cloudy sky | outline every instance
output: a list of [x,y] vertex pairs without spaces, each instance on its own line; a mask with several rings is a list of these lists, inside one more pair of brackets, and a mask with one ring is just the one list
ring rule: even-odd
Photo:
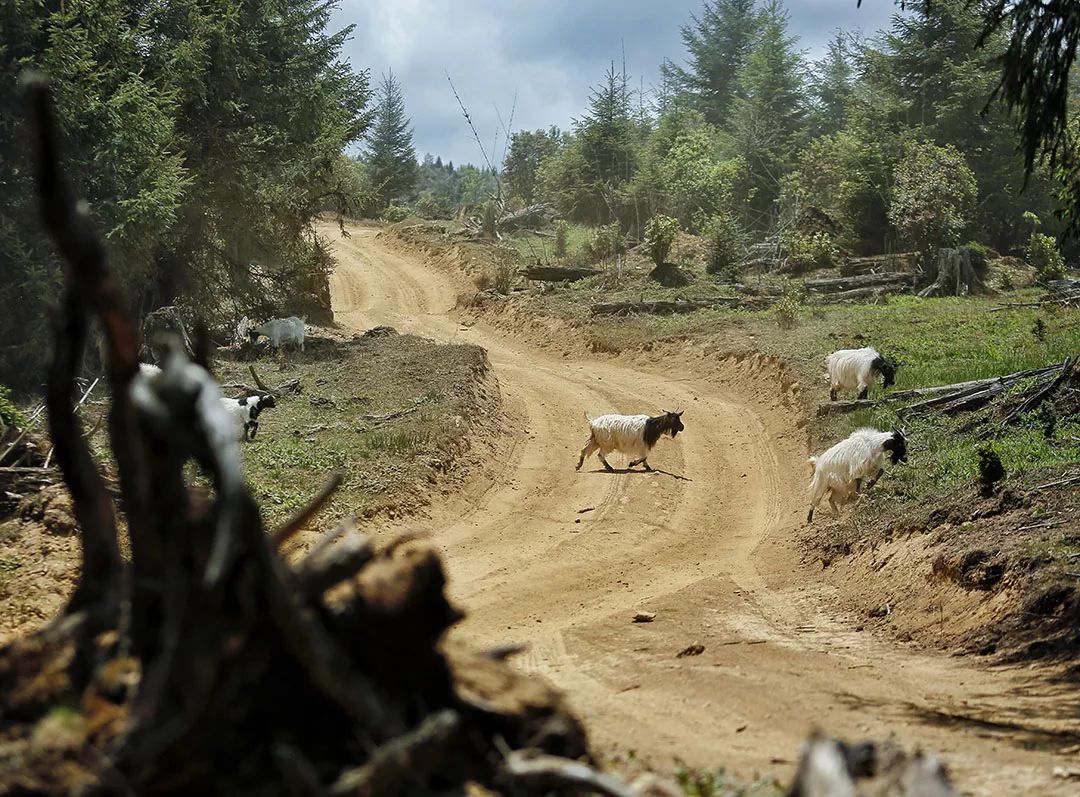
[[[567,129],[585,107],[591,86],[598,83],[611,60],[621,61],[624,46],[628,72],[647,87],[658,84],[660,64],[665,57],[681,63],[684,56],[678,29],[701,4],[699,0],[428,0],[342,0],[333,23],[338,28],[352,23],[357,27],[345,51],[355,69],[370,68],[374,82],[390,68],[400,80],[414,128],[414,142],[419,156],[428,151],[458,163],[483,161],[447,83],[447,71],[468,108],[491,157],[493,139],[498,135],[494,161],[502,155],[504,144],[496,107],[506,125],[516,92],[516,109],[511,130],[542,128],[554,124]],[[869,34],[887,25],[895,7],[890,0],[866,0],[856,9],[856,0],[788,0],[791,29],[811,58],[818,57],[837,28],[860,29]]]

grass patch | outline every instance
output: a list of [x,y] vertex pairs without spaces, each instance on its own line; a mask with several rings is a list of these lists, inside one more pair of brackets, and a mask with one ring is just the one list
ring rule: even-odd
[[[553,238],[536,234],[532,232],[522,232],[509,237],[505,240],[512,246],[524,263],[531,264],[536,262],[553,263],[560,259],[555,256],[555,243]],[[567,253],[565,262],[579,262],[584,256],[585,248],[592,235],[592,228],[579,224],[569,224],[567,232]]]
[[[256,440],[243,444],[246,476],[270,526],[280,523],[308,501],[332,472],[342,472],[345,482],[325,512],[327,524],[348,515],[370,516],[385,511],[400,513],[424,502],[436,473],[448,468],[451,460],[464,448],[468,422],[478,411],[478,377],[487,369],[483,350],[472,345],[442,345],[413,336],[396,335],[360,337],[341,344],[314,337],[304,353],[265,358],[255,363],[262,377],[272,384],[299,377],[304,393],[279,399],[277,407],[262,414]],[[227,361],[218,364],[221,382],[250,382],[246,362]],[[392,413],[404,413],[400,417],[382,419]]]

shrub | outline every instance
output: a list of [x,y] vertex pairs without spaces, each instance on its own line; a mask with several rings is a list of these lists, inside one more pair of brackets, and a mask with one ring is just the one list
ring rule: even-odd
[[596,228],[586,246],[586,257],[589,262],[597,262],[611,258],[626,251],[626,243],[618,221]]
[[23,427],[27,421],[11,400],[11,388],[0,384],[0,421],[5,426],[12,426]]
[[1004,467],[998,454],[993,448],[987,445],[983,445],[976,449],[980,489],[980,494],[985,497],[991,497],[996,490],[996,486],[1006,475]]
[[834,266],[839,254],[839,249],[834,242],[832,237],[826,232],[821,231],[811,234],[796,232],[786,237],[785,242],[788,253],[788,259],[797,272],[820,268],[829,268]]
[[773,306],[773,313],[778,325],[783,329],[790,329],[794,327],[797,321],[798,314],[805,301],[806,295],[804,286],[800,283],[789,282],[784,287],[782,295]]
[[706,225],[705,232],[708,248],[707,253],[706,272],[720,276],[724,281],[737,282],[742,274],[739,265],[741,257],[741,235],[737,224],[730,214],[725,213],[714,216]]
[[1055,240],[1050,236],[1040,232],[1033,231],[1029,240],[1025,255],[1025,259],[1029,265],[1033,267],[1038,282],[1045,283],[1050,280],[1063,278],[1064,274],[1064,260]]
[[569,224],[564,220],[557,220],[554,226],[555,237],[554,242],[554,253],[556,257],[565,258],[567,254],[568,244]]
[[961,234],[972,218],[978,191],[975,174],[967,164],[962,153],[951,145],[942,147],[928,141],[910,144],[895,169],[893,195],[887,215],[903,241],[920,251],[931,251],[938,248],[957,246]]
[[486,238],[496,238],[497,209],[494,201],[488,201],[483,205],[482,226],[482,232]]
[[397,205],[390,205],[381,213],[381,218],[388,222],[394,223],[403,221],[411,215],[410,209],[406,207]]
[[657,214],[648,221],[645,228],[645,242],[652,260],[658,266],[665,263],[679,231],[679,222],[674,218],[661,214]]

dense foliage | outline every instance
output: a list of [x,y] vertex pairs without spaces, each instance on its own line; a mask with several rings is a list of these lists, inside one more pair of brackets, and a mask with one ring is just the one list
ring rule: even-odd
[[131,3],[118,0],[69,0],[63,3],[12,0],[0,8],[0,267],[0,304],[0,379],[19,386],[38,376],[50,304],[57,294],[60,265],[42,235],[31,185],[18,76],[28,65],[43,68],[53,80],[60,124],[66,137],[69,172],[90,203],[113,264],[140,312],[178,301],[214,322],[242,313],[294,312],[315,315],[328,306],[326,275],[331,259],[311,228],[315,215],[335,196],[339,205],[350,204],[351,173],[342,162],[341,149],[362,136],[367,126],[368,82],[338,59],[349,30],[327,32],[334,0],[177,0]]
[[1023,255],[1030,237],[1022,216],[1030,210],[1049,222],[1045,233],[1054,236],[1065,228],[1055,216],[1068,175],[1036,162],[1028,175],[1010,111],[991,99],[1002,78],[1001,59],[1010,46],[1009,28],[987,30],[987,3],[952,0],[912,6],[894,17],[890,29],[872,40],[839,31],[817,63],[808,62],[789,26],[784,0],[707,0],[682,29],[686,61],[662,64],[663,82],[650,103],[627,88],[636,82],[624,72],[609,67],[571,132],[538,131],[516,135],[504,170],[512,203],[548,202],[569,220],[591,224],[617,223],[630,238],[643,238],[645,221],[659,214],[673,217],[689,232],[711,232],[716,218],[751,241],[777,234],[795,244],[799,258],[824,263],[840,251],[868,254],[977,240],[1003,253]]

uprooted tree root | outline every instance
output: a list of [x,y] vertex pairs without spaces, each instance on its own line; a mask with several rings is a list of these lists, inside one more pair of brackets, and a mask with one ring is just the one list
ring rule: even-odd
[[[443,565],[432,551],[402,545],[378,552],[350,527],[334,531],[295,567],[287,566],[275,548],[311,517],[332,489],[273,536],[265,534],[257,506],[243,483],[239,449],[216,400],[219,391],[203,362],[192,362],[180,347],[168,354],[161,377],[152,383],[137,374],[138,335],[84,210],[75,204],[59,167],[47,86],[41,81],[27,82],[39,144],[38,174],[44,217],[67,262],[67,281],[48,379],[47,411],[57,460],[69,490],[81,537],[82,565],[78,584],[62,615],[43,630],[0,651],[0,731],[5,789],[30,793],[245,794],[391,794],[412,788],[452,788],[468,781],[512,788],[507,751],[529,748],[574,758],[588,754],[582,729],[545,688],[513,701],[499,694],[519,681],[501,661],[441,651],[440,636],[460,615],[445,599]],[[73,411],[74,384],[92,312],[103,324],[112,397],[109,426],[131,546],[130,563],[120,557],[114,508]],[[213,483],[210,494],[198,494],[185,483],[184,467],[193,460]],[[495,678],[485,668],[508,670]]]

